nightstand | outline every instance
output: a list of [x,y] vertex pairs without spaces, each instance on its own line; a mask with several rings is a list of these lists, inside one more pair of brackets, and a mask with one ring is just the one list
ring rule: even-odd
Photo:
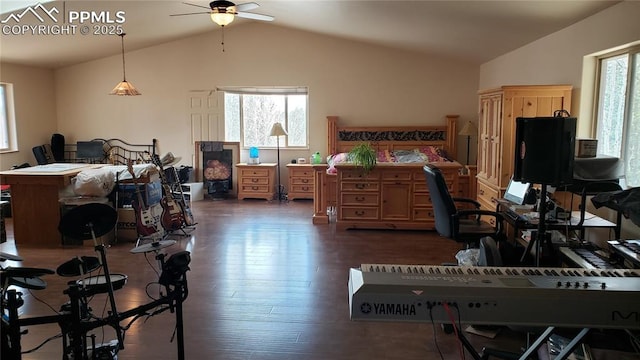
[[262,198],[268,200],[273,200],[276,192],[276,179],[275,181],[277,164],[273,163],[250,164],[244,163],[240,163],[236,165],[238,170],[238,199],[241,200],[247,198]]
[[287,164],[289,184],[288,193],[288,200],[301,199],[313,199],[314,187],[314,171],[311,164]]

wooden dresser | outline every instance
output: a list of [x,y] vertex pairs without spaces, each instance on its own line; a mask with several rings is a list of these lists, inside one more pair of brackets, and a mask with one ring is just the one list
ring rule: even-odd
[[238,199],[241,200],[247,198],[260,198],[268,200],[273,200],[276,193],[276,174],[277,164],[273,163],[250,164],[240,163],[236,165],[238,172]]
[[303,199],[313,199],[314,185],[314,171],[311,164],[287,164],[288,174],[288,200]]
[[[352,165],[335,165],[338,170],[337,179],[337,204],[338,216],[336,226],[341,229],[355,228],[378,229],[401,229],[430,230],[434,228],[434,216],[422,164],[379,164],[369,173],[364,175],[360,169]],[[440,163],[439,166],[446,180],[452,194],[458,194],[458,176],[461,165],[456,162],[451,163]]]
[[[477,199],[484,210],[496,210],[496,204],[495,199],[502,197],[514,170],[515,136],[515,118],[520,117],[531,117],[552,116],[555,110],[571,110],[571,99],[572,87],[568,85],[537,85],[533,86],[505,86],[495,89],[479,91],[479,124],[477,178]],[[494,221],[493,217],[486,220]]]

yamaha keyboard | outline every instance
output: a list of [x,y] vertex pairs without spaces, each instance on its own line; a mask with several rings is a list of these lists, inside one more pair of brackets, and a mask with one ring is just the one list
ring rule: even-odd
[[630,269],[529,268],[523,267],[471,267],[415,265],[363,264],[360,269],[352,268],[349,275],[349,299],[350,315],[353,320],[425,322],[450,323],[452,319],[469,324],[581,327],[640,329],[640,270]]

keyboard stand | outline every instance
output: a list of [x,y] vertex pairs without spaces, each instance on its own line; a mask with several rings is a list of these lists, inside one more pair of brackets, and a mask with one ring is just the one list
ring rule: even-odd
[[[583,338],[588,334],[591,329],[589,328],[583,328],[563,349],[555,358],[555,360],[563,360],[570,356],[577,346],[581,343]],[[519,359],[521,360],[525,360],[532,356],[537,350],[552,334],[556,327],[550,326],[541,334],[525,352]]]

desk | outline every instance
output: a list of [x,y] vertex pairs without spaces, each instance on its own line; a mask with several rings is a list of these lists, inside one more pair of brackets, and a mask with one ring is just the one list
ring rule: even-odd
[[[614,229],[618,235],[619,228],[619,224],[617,224],[585,211],[572,211],[570,219],[564,220],[558,220],[553,222],[547,221],[545,224],[546,230],[551,230],[568,231],[577,230],[582,231],[587,228],[607,228]],[[500,199],[497,203],[496,211],[502,214],[506,222],[514,228],[512,242],[517,242],[527,247],[520,261],[522,261],[531,248],[532,243],[524,241],[519,235],[519,231],[529,229],[538,230],[538,219],[525,221],[508,216],[505,210],[510,204],[508,201]]]
[[62,245],[62,237],[58,230],[58,225],[60,217],[59,191],[71,183],[71,179],[84,169],[98,167],[104,165],[78,164],[49,164],[0,172],[0,183],[11,185],[11,199],[14,236],[16,245],[50,247],[56,247]]

